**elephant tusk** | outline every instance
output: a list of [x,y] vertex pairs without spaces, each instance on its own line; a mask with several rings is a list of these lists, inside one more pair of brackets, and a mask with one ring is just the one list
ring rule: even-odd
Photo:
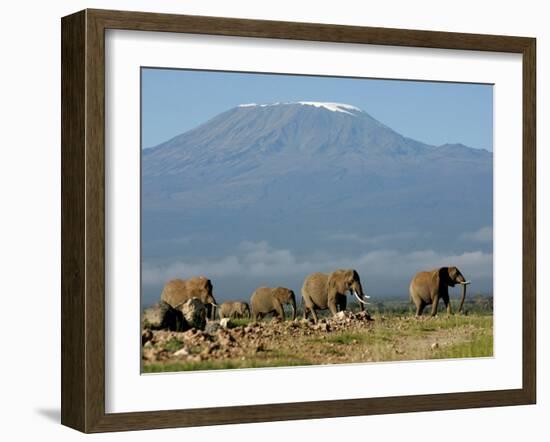
[[467,285],[471,284],[471,281],[466,281],[464,282],[459,282],[459,284],[463,285]]
[[214,306],[214,307],[219,308],[219,305],[213,302],[210,303]]
[[357,293],[358,292],[353,291],[354,296],[356,297],[358,301],[365,305],[368,305],[369,303],[362,300]]

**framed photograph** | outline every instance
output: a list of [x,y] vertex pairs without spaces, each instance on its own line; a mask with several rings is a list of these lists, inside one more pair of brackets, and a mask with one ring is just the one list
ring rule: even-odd
[[536,277],[535,38],[97,10],[87,10],[62,18],[62,423],[85,433],[528,404],[536,401]]

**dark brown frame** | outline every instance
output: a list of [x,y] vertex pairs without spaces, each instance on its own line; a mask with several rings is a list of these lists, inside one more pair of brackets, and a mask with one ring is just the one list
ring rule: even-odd
[[[62,394],[61,423],[84,432],[98,432],[348,416],[528,404],[536,402],[536,58],[536,42],[534,38],[333,25],[99,10],[84,10],[62,19],[62,335]],[[212,408],[105,414],[105,306],[104,302],[105,198],[105,134],[104,33],[106,29],[120,29],[348,43],[519,53],[523,59],[523,385],[520,389],[292,403]]]

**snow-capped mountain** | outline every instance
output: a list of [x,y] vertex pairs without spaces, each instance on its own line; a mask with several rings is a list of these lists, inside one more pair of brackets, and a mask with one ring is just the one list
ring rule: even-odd
[[[149,257],[186,254],[190,256],[228,254],[242,241],[268,241],[271,245],[296,251],[336,250],[344,244],[322,243],[327,236],[337,234],[361,237],[363,241],[349,241],[344,245],[350,253],[359,253],[366,248],[378,247],[417,250],[459,250],[462,246],[459,240],[461,233],[492,225],[492,152],[456,144],[433,146],[405,137],[375,119],[362,109],[346,104],[303,101],[295,103],[244,104],[222,113],[201,125],[142,153],[142,238],[157,240],[143,243],[143,253]],[[200,242],[182,244],[170,239],[202,237]],[[388,238],[385,244],[369,242],[369,238]]]
[[[311,200],[332,201],[342,206],[350,192],[359,193],[369,200],[374,197],[374,191],[383,193],[387,199],[393,192],[422,192],[448,189],[451,183],[456,192],[476,184],[478,180],[485,180],[484,189],[492,180],[492,154],[484,150],[470,148],[457,144],[434,147],[402,136],[373,118],[367,113],[351,105],[334,103],[298,102],[299,103],[245,104],[224,112],[202,125],[155,147],[144,150],[142,166],[144,203],[158,206],[164,199],[172,208],[180,204],[187,208],[221,204],[226,207],[243,208],[254,201],[276,199],[286,195],[288,183],[292,182],[292,195],[301,195],[301,204],[307,206]],[[434,198],[418,194],[417,198],[425,201]]]
[[237,107],[265,107],[278,106],[282,104],[290,105],[294,104],[303,105],[307,105],[319,108],[322,108],[330,111],[346,113],[351,115],[355,112],[361,112],[360,108],[347,104],[340,103],[322,102],[301,101],[297,102],[277,103],[263,104],[249,103],[240,105]]

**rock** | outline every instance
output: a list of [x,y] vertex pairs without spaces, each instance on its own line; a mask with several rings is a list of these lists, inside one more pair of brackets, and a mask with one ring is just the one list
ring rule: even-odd
[[156,360],[161,361],[169,359],[171,355],[170,352],[164,349],[163,349],[159,351],[158,351],[155,356]]
[[204,304],[197,298],[193,298],[188,300],[184,303],[178,307],[187,323],[190,327],[202,330],[206,327],[206,308]]
[[147,330],[143,330],[142,335],[142,346],[151,341],[153,337],[153,332],[149,329],[145,329]]
[[260,329],[261,328],[259,324],[249,324],[244,328],[244,332],[247,334],[252,333]]
[[219,349],[220,349],[220,345],[217,343],[213,343],[209,345],[202,351],[202,354],[207,355],[208,355]]
[[223,319],[220,321],[208,321],[206,324],[204,331],[209,334],[212,335],[216,333],[221,327],[222,329],[221,322]]
[[355,316],[357,318],[355,319],[371,321],[375,320],[371,317],[371,316],[367,310],[363,311],[358,312]]
[[222,329],[221,328],[218,332],[218,340],[221,346],[230,346],[234,345],[235,341],[235,340],[231,334],[226,330]]
[[173,308],[168,304],[162,301],[144,310],[142,314],[142,327],[145,329],[154,330],[167,329],[173,331],[184,331],[190,328],[189,327],[181,311]]
[[182,348],[173,353],[173,356],[179,357],[188,356],[189,354],[189,350],[185,347]]
[[320,322],[313,327],[316,331],[317,330],[325,332],[329,332],[331,329],[330,325],[324,320],[321,320]]
[[220,327],[225,329],[229,328],[230,320],[230,318],[222,318],[219,323]]
[[336,312],[335,319],[338,320],[342,320],[346,319],[346,313],[345,311],[341,311],[337,313]]
[[244,327],[240,326],[233,329],[232,328],[233,335],[238,337],[241,338],[245,336],[245,331]]

